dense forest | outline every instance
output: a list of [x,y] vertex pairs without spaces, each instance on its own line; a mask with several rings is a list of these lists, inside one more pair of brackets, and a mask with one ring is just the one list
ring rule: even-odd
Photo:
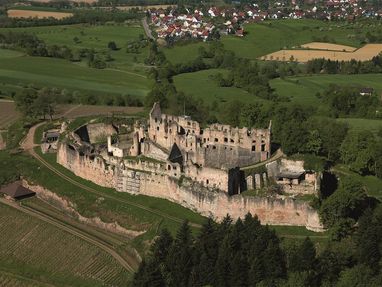
[[133,286],[138,287],[181,286],[269,286],[283,286],[287,287],[318,286],[382,286],[382,275],[380,271],[382,234],[382,209],[380,205],[373,210],[368,208],[361,217],[357,228],[350,234],[340,240],[333,240],[318,250],[315,245],[310,239],[289,241],[283,242],[270,227],[261,225],[258,219],[249,214],[242,220],[239,219],[235,222],[228,216],[219,224],[209,220],[204,224],[201,231],[194,237],[186,221],[179,229],[174,239],[165,228],[152,246],[149,256],[143,260],[133,280]]

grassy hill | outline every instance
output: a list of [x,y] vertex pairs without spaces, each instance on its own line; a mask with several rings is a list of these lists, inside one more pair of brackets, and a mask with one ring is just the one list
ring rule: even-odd
[[43,86],[63,88],[73,91],[79,91],[98,94],[129,94],[143,98],[149,90],[150,83],[146,77],[139,74],[135,74],[127,71],[110,69],[102,70],[85,67],[84,65],[73,63],[66,60],[51,58],[26,56],[20,53],[2,49],[0,49],[0,83],[7,85],[12,85],[17,87],[31,85],[43,87]]

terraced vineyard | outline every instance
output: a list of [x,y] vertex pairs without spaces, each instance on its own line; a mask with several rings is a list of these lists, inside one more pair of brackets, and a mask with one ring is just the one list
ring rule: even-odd
[[[129,278],[129,273],[115,261],[111,255],[83,240],[61,230],[53,226],[7,206],[0,204],[0,241],[2,242],[0,246],[0,270],[7,270],[7,273],[18,274],[13,277],[0,272],[0,286],[12,286],[14,281],[16,286],[21,286],[16,283],[21,280],[16,276],[25,276],[30,278],[59,286],[66,284],[73,286],[125,286]],[[33,272],[24,271],[26,266],[33,268]],[[4,281],[9,283],[3,285]]]
[[20,276],[13,275],[13,274],[1,271],[0,272],[0,286],[15,287],[38,287],[53,286],[51,285],[45,284],[41,282],[24,278]]

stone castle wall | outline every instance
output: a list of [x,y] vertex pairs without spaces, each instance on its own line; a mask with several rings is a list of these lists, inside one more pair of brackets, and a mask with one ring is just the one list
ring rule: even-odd
[[148,164],[153,169],[157,165],[153,163],[136,163],[136,167],[142,164],[146,166],[146,171],[119,170],[119,166],[115,167],[116,171],[106,165],[104,161],[100,158],[91,159],[85,156],[79,156],[78,152],[70,148],[65,144],[60,144],[57,156],[58,163],[73,171],[76,175],[91,181],[102,186],[115,188],[119,191],[145,195],[167,199],[199,213],[205,216],[210,216],[218,220],[229,214],[234,218],[243,217],[249,212],[257,215],[263,224],[304,226],[310,230],[321,231],[322,227],[319,221],[318,214],[305,202],[299,202],[292,199],[281,199],[235,195],[230,196],[221,191],[212,191],[199,184],[193,183],[187,179],[182,180],[174,178],[162,173],[157,173],[149,172]]
[[217,191],[213,192],[198,185],[188,185],[184,183],[180,186],[177,180],[162,175],[140,174],[140,188],[139,194],[142,194],[167,199],[197,212],[205,216],[210,216],[218,220],[222,219],[228,214],[234,218],[243,217],[249,212],[258,216],[262,224],[304,226],[308,229],[315,231],[322,231],[322,229],[317,212],[310,207],[308,203],[304,202],[299,202],[292,199],[279,199],[262,197],[244,196],[239,195],[229,196],[225,193]]
[[91,158],[85,155],[81,156],[76,150],[70,148],[69,145],[60,143],[58,147],[57,156],[57,162],[73,172],[76,175],[91,181],[101,186],[114,188],[116,186],[114,172],[111,166],[107,166],[103,158],[101,157],[97,157]]

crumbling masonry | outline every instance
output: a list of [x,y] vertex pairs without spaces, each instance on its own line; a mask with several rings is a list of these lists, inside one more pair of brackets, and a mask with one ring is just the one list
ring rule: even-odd
[[[296,225],[305,226],[313,230],[320,230],[321,226],[317,214],[307,203],[296,201],[290,198],[285,199],[265,197],[243,196],[239,194],[247,189],[247,181],[241,168],[269,158],[271,143],[271,129],[234,128],[227,125],[215,124],[202,128],[199,123],[186,116],[173,116],[162,113],[160,106],[156,102],[152,109],[147,122],[138,122],[132,127],[125,128],[125,134],[118,133],[118,127],[105,124],[89,124],[72,133],[59,145],[57,159],[59,163],[71,170],[77,175],[103,186],[114,188],[121,192],[153,196],[167,199],[194,210],[204,215],[220,219],[228,213],[233,217],[242,217],[248,212],[256,214],[263,223],[283,225]],[[97,143],[100,137],[107,138],[107,144]]]

